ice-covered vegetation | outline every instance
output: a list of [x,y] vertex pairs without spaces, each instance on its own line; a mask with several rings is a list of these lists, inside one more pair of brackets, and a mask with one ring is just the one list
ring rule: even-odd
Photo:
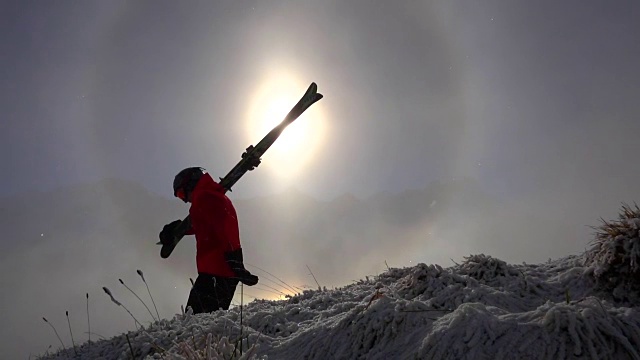
[[69,348],[47,358],[127,359],[131,358],[204,359],[467,359],[640,359],[640,264],[640,208],[624,205],[618,220],[604,223],[597,228],[593,245],[584,254],[568,256],[542,264],[513,264],[482,254],[468,256],[459,264],[446,268],[436,265],[419,264],[409,268],[391,268],[374,278],[367,278],[343,287],[330,290],[308,290],[284,300],[257,300],[240,308],[200,315],[178,314],[172,319],[158,321],[141,330],[77,347],[78,356]]
[[596,229],[596,234],[592,248],[585,253],[585,266],[589,267],[591,274],[595,280],[598,288],[611,295],[619,301],[637,305],[637,301],[640,290],[640,210],[637,205],[632,206],[624,205],[617,220],[609,222],[603,220],[603,224]]

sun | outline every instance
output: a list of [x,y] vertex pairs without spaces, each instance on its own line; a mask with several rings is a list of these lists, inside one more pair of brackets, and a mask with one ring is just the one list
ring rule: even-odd
[[[319,103],[313,105],[285,129],[277,140],[269,149],[262,158],[261,168],[268,168],[278,175],[287,178],[300,171],[313,157],[322,143],[325,134],[325,130],[322,113],[322,108]],[[306,84],[291,75],[279,73],[263,81],[253,96],[248,114],[247,129],[250,144],[255,145],[272,129],[281,122],[304,93],[310,83]]]

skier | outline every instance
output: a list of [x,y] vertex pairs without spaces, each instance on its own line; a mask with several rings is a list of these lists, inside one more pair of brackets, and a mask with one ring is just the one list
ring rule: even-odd
[[[198,276],[190,292],[186,307],[192,307],[194,313],[207,313],[221,309],[228,310],[237,285],[239,281],[249,286],[257,284],[259,278],[244,268],[242,250],[239,238],[239,228],[235,208],[222,187],[201,167],[190,167],[179,172],[175,177],[173,184],[174,195],[186,203],[191,203],[189,213],[191,220],[191,228],[185,235],[195,235],[197,252],[196,257]],[[160,234],[160,240],[162,244],[170,242],[182,220],[176,220],[164,226]]]

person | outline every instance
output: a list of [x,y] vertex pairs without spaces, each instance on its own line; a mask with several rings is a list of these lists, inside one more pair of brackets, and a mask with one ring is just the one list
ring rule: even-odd
[[[205,169],[200,167],[190,167],[179,172],[175,177],[173,184],[174,195],[186,203],[191,203],[189,213],[191,221],[191,227],[185,235],[195,235],[196,245],[196,259],[198,275],[188,297],[187,307],[191,307],[194,313],[207,313],[221,309],[228,310],[239,281],[250,286],[257,284],[259,278],[245,269],[239,235],[239,228],[236,211],[231,201],[225,194],[224,188],[212,179]],[[182,220],[177,220],[169,224],[165,225],[160,235],[161,242],[172,238],[177,227],[181,224]]]

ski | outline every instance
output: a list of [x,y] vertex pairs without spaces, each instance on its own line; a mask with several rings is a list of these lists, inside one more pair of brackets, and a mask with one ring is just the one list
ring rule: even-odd
[[[242,158],[225,177],[220,180],[219,184],[223,187],[225,191],[231,191],[232,186],[248,171],[253,169],[259,163],[262,156],[277,139],[286,127],[298,118],[307,109],[316,102],[323,98],[323,95],[317,92],[317,83],[311,83],[304,95],[286,116],[282,122],[275,127],[255,146],[250,145],[242,155]],[[178,243],[185,235],[187,231],[191,228],[190,218],[188,215],[177,228],[175,237],[172,242],[165,244],[157,243],[163,245],[160,254],[162,258],[168,258]]]

